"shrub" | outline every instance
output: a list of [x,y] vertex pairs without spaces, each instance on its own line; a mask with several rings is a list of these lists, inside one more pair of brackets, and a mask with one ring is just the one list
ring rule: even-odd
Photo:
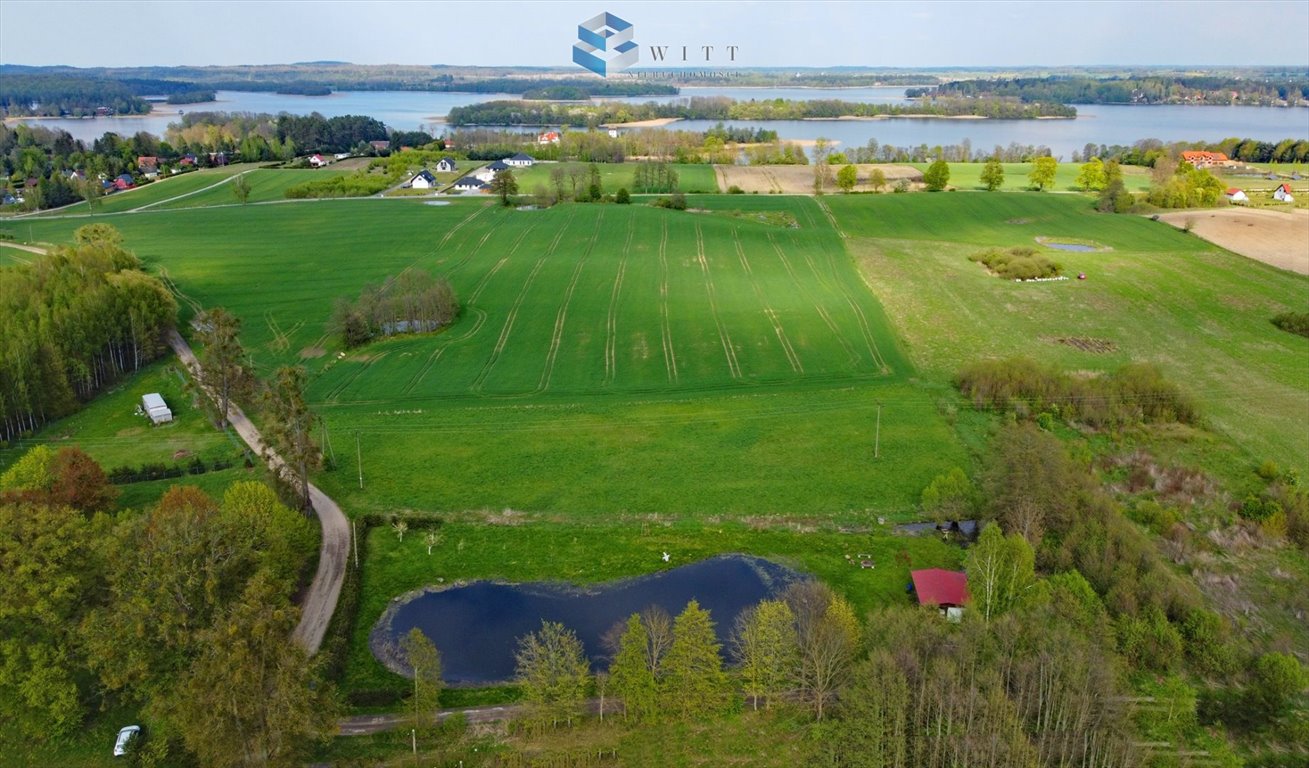
[[631,200],[629,191],[625,187],[619,189],[616,194],[614,200],[616,204],[630,204]]
[[737,185],[730,185],[727,191],[728,194],[744,194],[744,190]]
[[679,192],[675,192],[667,197],[659,197],[653,204],[654,206],[674,210],[685,210],[687,206],[685,195]]
[[1273,317],[1271,321],[1274,325],[1282,330],[1302,336],[1309,337],[1309,313],[1303,312],[1286,312]]
[[1060,276],[1062,266],[1029,247],[1019,247],[1006,250],[998,249],[991,249],[971,255],[968,260],[982,263],[991,271],[1004,279],[1025,280]]

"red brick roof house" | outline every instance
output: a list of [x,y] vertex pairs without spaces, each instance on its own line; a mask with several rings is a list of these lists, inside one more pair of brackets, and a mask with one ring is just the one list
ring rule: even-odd
[[966,573],[934,568],[911,571],[912,587],[920,604],[936,606],[942,608],[961,607],[970,601],[967,586]]
[[1182,160],[1189,163],[1197,169],[1229,164],[1230,160],[1224,153],[1203,151],[1182,151],[1181,156]]

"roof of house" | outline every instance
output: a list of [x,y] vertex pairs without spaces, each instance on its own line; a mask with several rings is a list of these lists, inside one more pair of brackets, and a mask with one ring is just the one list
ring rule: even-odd
[[1291,194],[1292,190],[1289,183],[1284,183],[1279,186],[1280,190],[1287,194]]
[[438,166],[446,166],[452,168],[456,167],[456,161],[450,158],[443,158],[438,162]]
[[147,164],[154,165],[158,163],[158,158],[154,156],[138,156],[137,161],[138,165]]
[[118,176],[117,179],[131,183],[133,180],[131,175],[126,173]]
[[478,188],[486,186],[486,183],[470,175],[462,178],[455,182],[455,187],[465,187]]
[[929,604],[941,606],[956,606],[966,604],[969,600],[965,573],[933,568],[932,569],[916,570],[911,572],[914,589],[920,604]]
[[534,162],[534,158],[526,154],[522,153],[517,153],[507,160],[526,161],[530,161]]
[[390,140],[374,140],[369,142],[372,147],[379,148],[389,148],[390,144]]
[[1233,196],[1242,192],[1242,190],[1235,188],[1228,188],[1225,193],[1225,194],[1229,196]]
[[1212,162],[1224,162],[1229,159],[1224,153],[1204,151],[1184,151],[1180,154],[1183,160],[1190,162],[1197,160],[1206,160]]
[[485,167],[489,170],[496,171],[508,169],[510,167],[503,161],[498,160],[493,162]]
[[431,172],[426,169],[424,169],[412,177],[411,181],[423,179],[430,183],[435,182],[435,178]]

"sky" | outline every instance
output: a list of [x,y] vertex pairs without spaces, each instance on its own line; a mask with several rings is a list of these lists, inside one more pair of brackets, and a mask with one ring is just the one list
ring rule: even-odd
[[716,46],[709,66],[727,66],[724,47],[736,44],[738,66],[781,67],[988,67],[1089,65],[1285,65],[1309,68],[1309,0],[1249,0],[958,2],[953,0],[756,2],[590,0],[540,2],[393,0],[0,0],[0,64],[106,66],[272,64],[329,59],[364,64],[434,64],[504,66],[569,66],[578,23],[606,10],[632,23],[644,66],[649,45],[689,46],[693,55],[704,45]]

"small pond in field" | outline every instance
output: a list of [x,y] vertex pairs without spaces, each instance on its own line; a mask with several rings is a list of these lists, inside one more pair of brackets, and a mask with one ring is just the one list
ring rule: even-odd
[[606,667],[602,637],[613,625],[654,604],[675,617],[692,598],[710,612],[723,648],[737,616],[746,608],[775,595],[802,576],[795,571],[768,560],[740,555],[726,555],[641,577],[595,585],[555,583],[511,584],[481,581],[459,586],[427,589],[401,597],[385,613],[371,631],[370,646],[375,656],[388,668],[403,675],[409,672],[396,650],[397,641],[416,626],[423,631],[440,650],[445,681],[455,684],[485,684],[507,681],[514,676],[514,655],[519,637],[539,629],[543,620],[560,622],[577,633],[594,668]]
[[1098,246],[1076,243],[1070,243],[1046,241],[1042,243],[1045,247],[1064,251],[1079,252],[1094,252],[1102,249]]

